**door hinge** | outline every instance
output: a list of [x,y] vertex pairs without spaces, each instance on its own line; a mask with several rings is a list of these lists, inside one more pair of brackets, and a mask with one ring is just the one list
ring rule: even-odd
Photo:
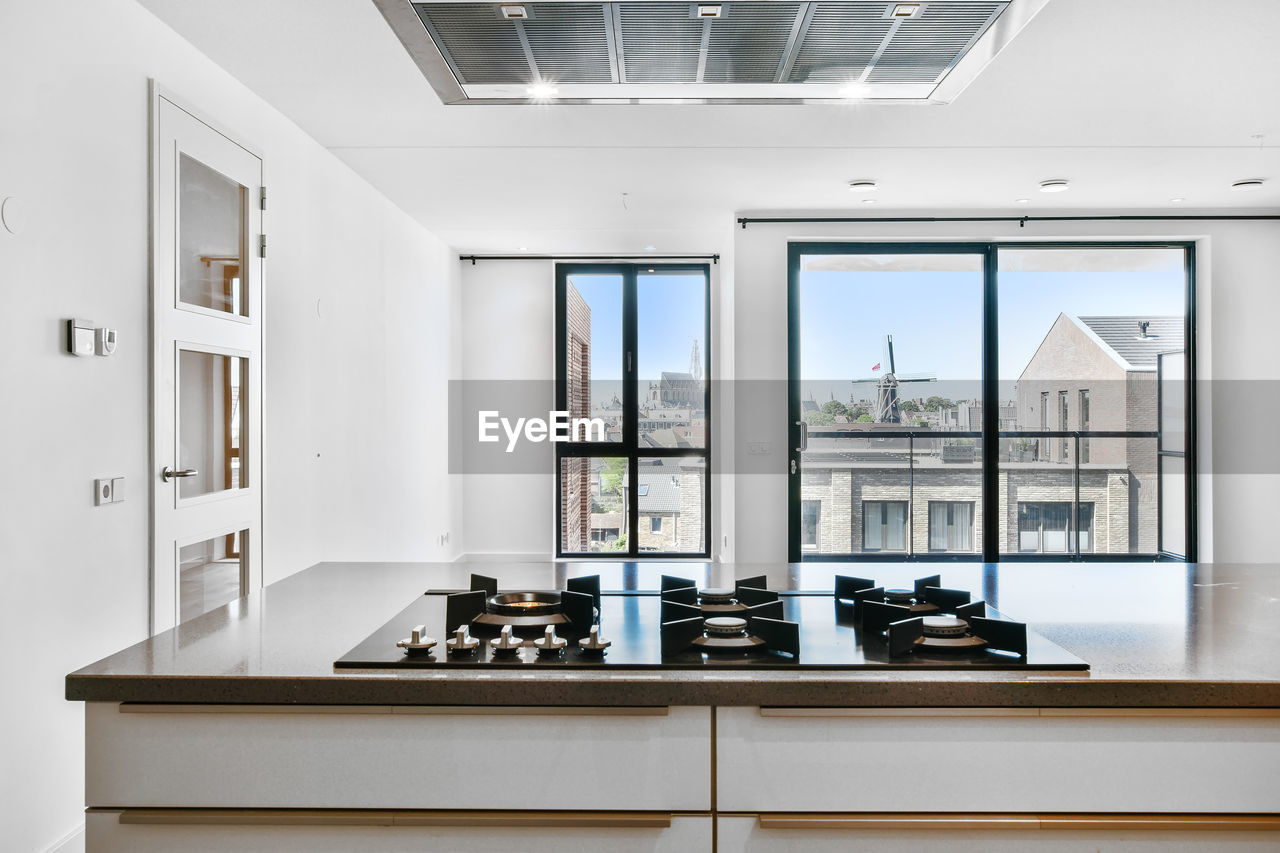
[[267,209],[267,190],[265,186],[260,188],[260,209],[264,211]]
[[265,234],[260,236],[260,257],[264,259],[267,257],[267,238]]

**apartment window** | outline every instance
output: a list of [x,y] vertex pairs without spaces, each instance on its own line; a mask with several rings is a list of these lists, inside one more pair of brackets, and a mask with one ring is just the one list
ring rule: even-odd
[[928,505],[929,540],[929,550],[937,552],[974,552],[974,502],[930,501]]
[[[1024,502],[1018,504],[1018,548],[1022,553],[1048,553],[1065,554],[1074,549],[1075,545],[1073,534],[1076,528],[1072,521],[1072,504],[1068,501]],[[1079,508],[1080,551],[1092,551],[1093,529],[1093,503],[1080,503]]]
[[821,516],[821,500],[806,500],[802,502],[801,525],[801,542],[803,550],[816,551],[819,546],[819,528]]
[[[1090,419],[1090,389],[1081,389],[1079,393],[1080,430],[1083,434],[1091,429]],[[1081,438],[1080,443],[1080,463],[1089,463],[1089,438]]]
[[907,534],[907,501],[865,501],[863,505],[863,551],[878,552],[882,551],[899,552],[906,550]]
[[[1189,244],[1069,244],[1037,245],[960,244],[792,243],[789,250],[790,454],[790,554],[792,560],[853,560],[865,554],[895,553],[910,561],[954,552],[954,559],[997,560],[1039,554],[1106,559],[1195,558],[1194,380],[1187,342],[1194,339],[1194,248]],[[867,494],[905,496],[903,522],[888,519],[886,501],[863,501]],[[820,541],[813,535],[807,500],[820,497],[826,521]],[[906,536],[899,549],[888,544],[896,526]],[[973,505],[969,521],[948,504]],[[1027,505],[1028,518],[1004,509]]]
[[[573,433],[568,441],[556,442],[558,555],[592,554],[625,558],[656,556],[710,557],[710,488],[711,384],[709,290],[708,265],[560,264],[556,266],[557,409],[590,422],[591,428]],[[617,530],[616,535],[595,535],[597,530]]]

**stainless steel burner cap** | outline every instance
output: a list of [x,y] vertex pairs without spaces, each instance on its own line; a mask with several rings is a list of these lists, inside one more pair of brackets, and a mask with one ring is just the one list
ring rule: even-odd
[[712,588],[698,591],[698,598],[704,602],[717,603],[728,603],[732,601],[735,593],[735,589],[723,588]]
[[914,590],[906,589],[886,589],[884,594],[886,601],[893,603],[909,603],[914,600],[915,596]]
[[735,636],[745,634],[747,627],[747,620],[735,617],[712,617],[704,620],[704,626],[708,634],[713,634],[719,636]]
[[954,637],[963,636],[968,630],[968,623],[964,619],[944,616],[924,616],[923,621],[923,632],[926,637]]

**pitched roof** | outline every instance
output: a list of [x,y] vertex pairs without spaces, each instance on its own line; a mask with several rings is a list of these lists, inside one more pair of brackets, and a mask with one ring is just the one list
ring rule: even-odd
[[675,466],[647,466],[640,469],[639,479],[641,488],[639,498],[639,512],[644,513],[657,513],[680,512],[680,504],[679,468]]
[[[1182,350],[1184,346],[1184,322],[1182,317],[1174,316],[1081,316],[1074,319],[1109,349],[1127,370],[1155,369],[1157,363],[1157,354],[1164,352]],[[1148,323],[1145,338],[1141,336],[1140,322]]]

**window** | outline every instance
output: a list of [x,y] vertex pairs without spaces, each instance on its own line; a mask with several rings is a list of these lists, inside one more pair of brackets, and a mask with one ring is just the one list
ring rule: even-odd
[[973,512],[974,506],[973,502],[930,501],[928,505],[929,509],[929,550],[945,552],[973,552]]
[[[1053,553],[1064,554],[1075,548],[1072,533],[1075,526],[1071,523],[1072,505],[1069,501],[1027,502],[1018,504],[1018,521],[1019,551],[1026,553]],[[1081,503],[1079,507],[1080,513],[1080,551],[1092,551],[1093,503]]]
[[709,268],[705,265],[561,264],[556,267],[557,410],[602,424],[603,429],[585,430],[555,445],[559,478],[557,493],[558,556],[589,553],[631,558],[642,556],[710,557],[710,466],[711,384],[709,298]]
[[807,500],[802,502],[801,525],[801,545],[806,550],[817,550],[819,546],[819,529],[821,513],[821,500]]
[[1040,554],[1073,559],[1195,559],[1194,356],[1186,344],[1194,339],[1194,247],[1190,244],[963,244],[791,243],[789,251],[790,560],[854,560],[865,554],[910,559],[1001,560]]
[[863,503],[863,551],[906,551],[907,501],[868,501]]
[[[1080,424],[1079,428],[1082,433],[1090,431],[1090,391],[1082,388],[1079,392],[1079,412]],[[1080,442],[1080,463],[1089,463],[1089,438],[1082,438]]]

